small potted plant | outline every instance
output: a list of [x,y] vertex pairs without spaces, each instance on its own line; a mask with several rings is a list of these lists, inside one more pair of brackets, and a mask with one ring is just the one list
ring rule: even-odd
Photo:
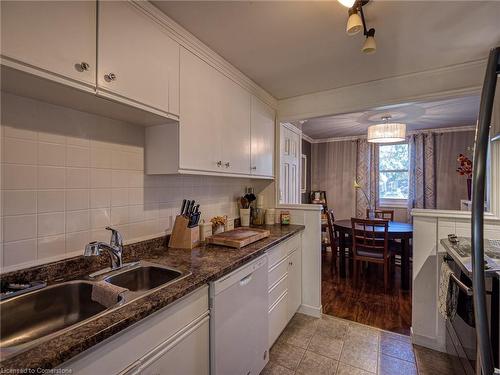
[[455,170],[462,176],[466,176],[467,180],[467,186],[468,200],[470,201],[471,200],[471,196],[472,190],[471,192],[472,172],[472,162],[468,157],[463,154],[459,154],[457,161],[459,163],[459,167]]
[[212,224],[212,231],[214,235],[217,234],[224,232],[224,230],[226,222],[226,217],[222,216],[215,216],[210,220]]

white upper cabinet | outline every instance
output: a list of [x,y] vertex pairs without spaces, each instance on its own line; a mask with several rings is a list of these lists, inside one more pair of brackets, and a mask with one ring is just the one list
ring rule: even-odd
[[22,70],[35,69],[39,75],[62,82],[66,77],[65,83],[72,85],[72,80],[94,87],[96,70],[96,2],[90,1],[1,1],[1,56],[9,61],[3,63],[19,64],[14,67]]
[[273,177],[274,156],[275,134],[275,111],[254,96],[252,96],[251,109],[251,175]]
[[185,170],[193,170],[235,174],[249,174],[250,166],[250,112],[251,96],[247,91],[186,49],[181,48],[180,69],[180,120],[179,131],[180,135],[179,168]]
[[178,114],[179,108],[179,44],[169,37],[163,28],[146,15],[134,4],[127,2],[104,1],[99,3],[98,31],[98,61],[97,84],[98,94],[116,99],[138,107],[145,106],[164,113]]

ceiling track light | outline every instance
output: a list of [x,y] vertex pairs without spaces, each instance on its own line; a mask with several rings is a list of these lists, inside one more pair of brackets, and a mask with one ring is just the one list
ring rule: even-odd
[[342,5],[347,6],[352,3],[352,5],[348,11],[348,19],[346,29],[346,33],[351,36],[357,34],[362,30],[365,37],[365,41],[362,48],[362,52],[369,54],[376,52],[375,29],[373,28],[367,29],[366,23],[363,10],[363,6],[367,4],[370,0],[355,0],[353,3],[352,0],[338,0]]

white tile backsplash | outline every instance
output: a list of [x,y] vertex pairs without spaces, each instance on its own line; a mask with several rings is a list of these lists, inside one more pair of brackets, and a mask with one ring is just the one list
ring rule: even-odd
[[114,224],[122,233],[126,242],[131,242],[170,231],[183,199],[196,199],[201,205],[202,217],[208,219],[216,215],[238,216],[236,198],[244,192],[245,186],[252,185],[252,180],[205,176],[186,176],[176,175],[146,176],[143,171],[144,155],[144,127],[114,120],[9,94],[2,93],[1,133],[2,203],[0,219],[0,262],[4,270],[11,270],[83,253],[84,245],[92,240],[109,241],[110,233],[103,228]]

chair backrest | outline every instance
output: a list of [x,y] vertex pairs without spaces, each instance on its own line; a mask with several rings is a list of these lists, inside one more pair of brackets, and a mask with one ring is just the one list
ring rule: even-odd
[[[394,210],[380,209],[376,209],[374,212],[374,217],[378,219],[382,219],[392,221],[394,221]],[[369,219],[370,210],[367,207],[366,212],[366,218]]]
[[353,250],[356,256],[360,250],[366,253],[382,253],[385,259],[388,255],[389,246],[388,235],[388,229],[389,223],[387,220],[373,219],[365,219],[351,218],[353,246]]
[[334,218],[334,216],[333,209],[327,209],[325,211],[327,219],[327,225],[330,242],[331,243],[335,241],[336,237],[333,226]]

